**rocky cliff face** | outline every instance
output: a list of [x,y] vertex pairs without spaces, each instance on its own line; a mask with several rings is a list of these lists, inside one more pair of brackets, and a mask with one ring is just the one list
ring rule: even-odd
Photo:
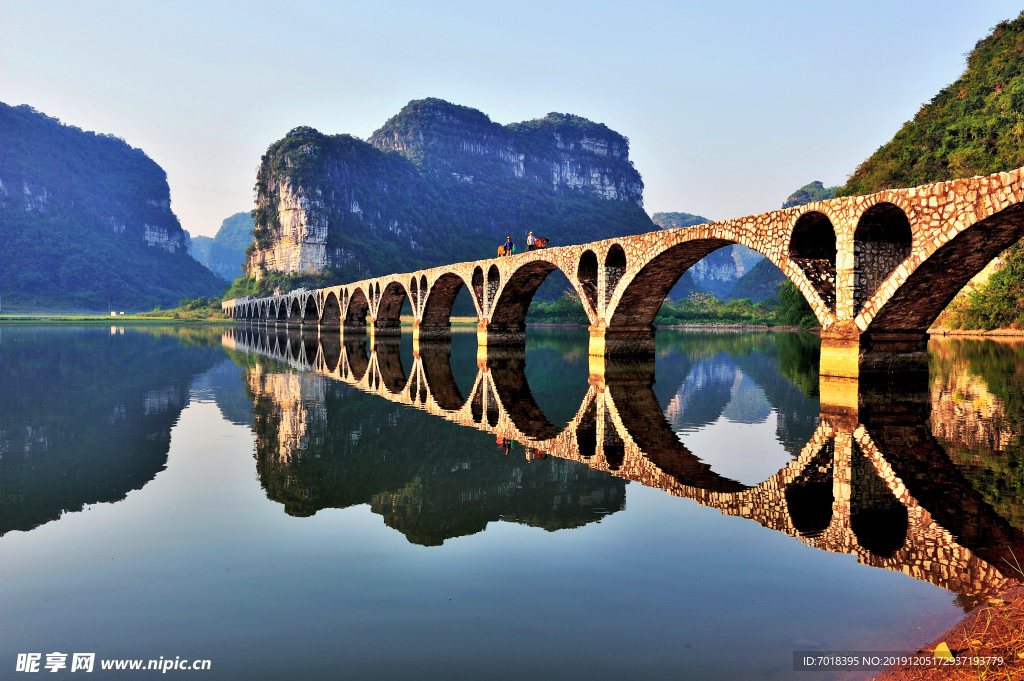
[[6,246],[0,253],[0,290],[6,306],[23,309],[67,309],[106,310],[108,302],[122,308],[137,309],[176,303],[184,297],[219,293],[225,283],[188,256],[188,238],[171,209],[169,189],[164,171],[143,152],[112,136],[82,131],[25,106],[13,107],[0,103],[0,239]]
[[344,281],[491,255],[508,234],[522,246],[528,230],[550,238],[553,246],[650,231],[653,226],[642,207],[643,182],[628,158],[628,139],[604,126],[572,115],[552,114],[538,120],[504,126],[493,122],[483,112],[434,99],[411,102],[365,142],[348,135],[325,135],[310,128],[297,128],[267,150],[258,173],[254,234],[257,240],[248,260],[248,273],[259,278],[266,271],[294,273],[330,270]]

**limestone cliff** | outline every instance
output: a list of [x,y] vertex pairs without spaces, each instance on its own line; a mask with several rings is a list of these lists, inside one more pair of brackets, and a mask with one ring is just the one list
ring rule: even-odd
[[255,242],[248,257],[248,273],[259,278],[266,271],[295,273],[331,270],[341,281],[489,256],[508,235],[523,248],[528,230],[550,238],[553,246],[650,231],[654,227],[642,207],[643,181],[628,159],[628,139],[602,125],[568,114],[550,114],[543,119],[502,126],[477,110],[434,99],[413,101],[364,142],[349,135],[326,135],[306,126],[294,129],[268,149],[257,176],[257,209],[253,212]]

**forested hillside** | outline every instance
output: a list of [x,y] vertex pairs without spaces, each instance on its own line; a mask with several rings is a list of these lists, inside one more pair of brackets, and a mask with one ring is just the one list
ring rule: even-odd
[[[1015,19],[997,24],[991,35],[979,41],[968,57],[966,70],[958,80],[943,89],[897,132],[893,138],[859,166],[836,196],[864,195],[892,187],[906,187],[963,177],[991,174],[1024,166],[1024,17],[1023,13]],[[984,283],[976,283],[955,300],[940,319],[944,324],[972,328],[1024,326],[1024,283],[1019,279],[1024,271],[1024,254],[1019,242],[1001,256],[1001,261],[1011,264]]]
[[0,252],[0,292],[4,312],[58,310],[107,311],[109,306],[129,311],[176,303],[184,297],[219,294],[227,283],[188,255],[185,233],[170,208],[170,195],[164,171],[146,154],[113,136],[83,131],[25,106],[13,107],[0,103]]
[[253,240],[252,234],[253,224],[251,214],[242,212],[235,214],[224,220],[215,237],[197,236],[191,238],[193,257],[207,268],[230,282],[243,275],[246,249]]

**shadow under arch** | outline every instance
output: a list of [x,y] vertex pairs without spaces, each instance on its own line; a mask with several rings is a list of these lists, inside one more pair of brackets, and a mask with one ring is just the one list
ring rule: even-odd
[[584,300],[589,303],[591,312],[596,312],[597,308],[598,284],[598,265],[597,256],[592,250],[588,249],[581,255],[577,269],[577,281],[583,293]]
[[828,309],[835,313],[836,305],[836,263],[837,251],[836,234],[833,223],[824,213],[817,211],[808,211],[799,217],[793,228],[788,251],[790,259],[801,269]]
[[345,318],[345,326],[347,332],[365,330],[367,316],[369,309],[369,302],[362,288],[356,288],[352,293],[349,301]]
[[[680,243],[664,251],[647,263],[626,287],[609,322],[609,327],[649,331],[653,329],[654,320],[670,290],[688,269],[712,252],[735,242],[722,239],[703,239]],[[606,287],[613,282],[606,280]],[[612,273],[606,271],[606,277]],[[609,297],[614,293],[605,293]]]
[[406,288],[399,282],[390,282],[381,293],[378,283],[377,288],[380,299],[377,305],[377,311],[374,321],[374,326],[378,331],[385,330],[400,333],[401,323],[400,317],[403,305],[407,297]]
[[514,332],[525,332],[526,326],[525,318],[536,291],[551,272],[558,268],[554,264],[541,260],[534,260],[523,265],[513,272],[504,286],[500,296],[491,309],[491,325],[503,330]]
[[850,528],[861,546],[880,558],[892,558],[905,544],[909,527],[909,516],[907,507],[900,502],[886,484],[879,476],[872,463],[865,457],[856,441],[854,440],[851,463]]
[[301,323],[304,325],[311,325],[315,326],[319,321],[319,312],[317,308],[315,297],[312,295],[308,295],[306,299],[302,314]]
[[326,297],[324,302],[323,311],[320,318],[320,327],[325,328],[334,329],[340,327],[341,317],[341,304],[335,292],[331,290]]
[[604,266],[605,284],[605,294],[603,303],[607,305],[627,268],[627,260],[625,252],[621,245],[616,243],[611,246],[606,256]]
[[454,378],[450,363],[451,351],[451,342],[421,342],[419,346],[419,354],[428,391],[440,408],[446,411],[455,412],[463,408],[466,402],[466,398],[462,394]]
[[653,363],[645,363],[632,367],[623,367],[616,370],[616,376],[607,382],[607,389],[623,427],[645,457],[662,471],[672,476],[682,485],[713,492],[734,493],[750,489],[747,485],[718,474],[683,445],[665,418],[653,390],[654,377]]
[[288,314],[287,318],[289,325],[297,325],[301,323],[302,319],[302,309],[298,297],[293,298],[288,306]]
[[499,399],[510,419],[518,430],[533,440],[539,442],[551,440],[558,436],[563,430],[550,422],[537,404],[528,384],[525,371],[525,354],[521,351],[512,355],[507,354],[497,359],[488,359],[487,364],[493,385]]
[[790,519],[795,529],[805,538],[817,538],[831,525],[834,509],[834,464],[835,444],[834,439],[828,439],[803,469],[798,477],[786,487],[785,494],[786,504]]
[[342,337],[345,363],[352,378],[357,382],[362,381],[366,373],[369,366],[369,357],[367,353],[367,337],[363,334],[355,334],[354,336],[346,335]]
[[426,298],[420,325],[421,332],[426,331],[450,331],[452,310],[456,300],[465,283],[461,277],[453,273],[445,273],[439,277],[429,289],[429,291],[422,291]]
[[854,236],[854,308],[858,313],[867,300],[876,292],[887,277],[911,254],[913,235],[909,220],[901,207],[889,202],[881,202],[867,209],[860,217]]
[[373,349],[380,378],[386,390],[395,395],[402,393],[406,386],[408,379],[401,360],[400,337],[387,336],[382,338],[375,338]]
[[1024,236],[1024,204],[1015,204],[967,228],[938,249],[917,267],[874,316],[865,332],[917,330],[922,331],[928,329],[959,291],[996,256]]

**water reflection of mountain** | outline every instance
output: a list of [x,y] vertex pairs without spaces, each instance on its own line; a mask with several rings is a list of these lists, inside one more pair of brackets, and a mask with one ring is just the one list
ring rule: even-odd
[[932,380],[930,389],[931,405],[930,418],[932,434],[942,445],[950,460],[986,503],[1015,527],[1024,530],[1024,370],[1024,344],[989,340],[944,339],[931,341],[930,349]]
[[796,454],[811,436],[818,424],[817,365],[812,339],[806,334],[681,334],[659,349],[658,365],[659,379],[655,392],[673,429],[678,432],[701,429],[723,416],[733,423],[763,423],[774,409],[778,414],[777,437],[787,451]]
[[212,335],[183,347],[178,333],[156,331],[138,332],[121,328],[5,328],[0,342],[0,385],[18,387],[0,391],[0,536],[12,530],[26,531],[90,504],[122,500],[129,491],[141,488],[166,466],[171,428],[188,402],[191,379],[224,359],[223,350],[212,344]]
[[268,497],[283,504],[288,515],[309,516],[322,509],[366,504],[415,544],[438,545],[449,538],[481,532],[489,522],[503,520],[551,530],[578,527],[624,508],[626,482],[575,462],[555,458],[527,459],[521,445],[512,442],[508,451],[491,437],[366,395],[350,386],[278,366],[258,364],[247,367],[248,391],[254,403],[257,471]]

